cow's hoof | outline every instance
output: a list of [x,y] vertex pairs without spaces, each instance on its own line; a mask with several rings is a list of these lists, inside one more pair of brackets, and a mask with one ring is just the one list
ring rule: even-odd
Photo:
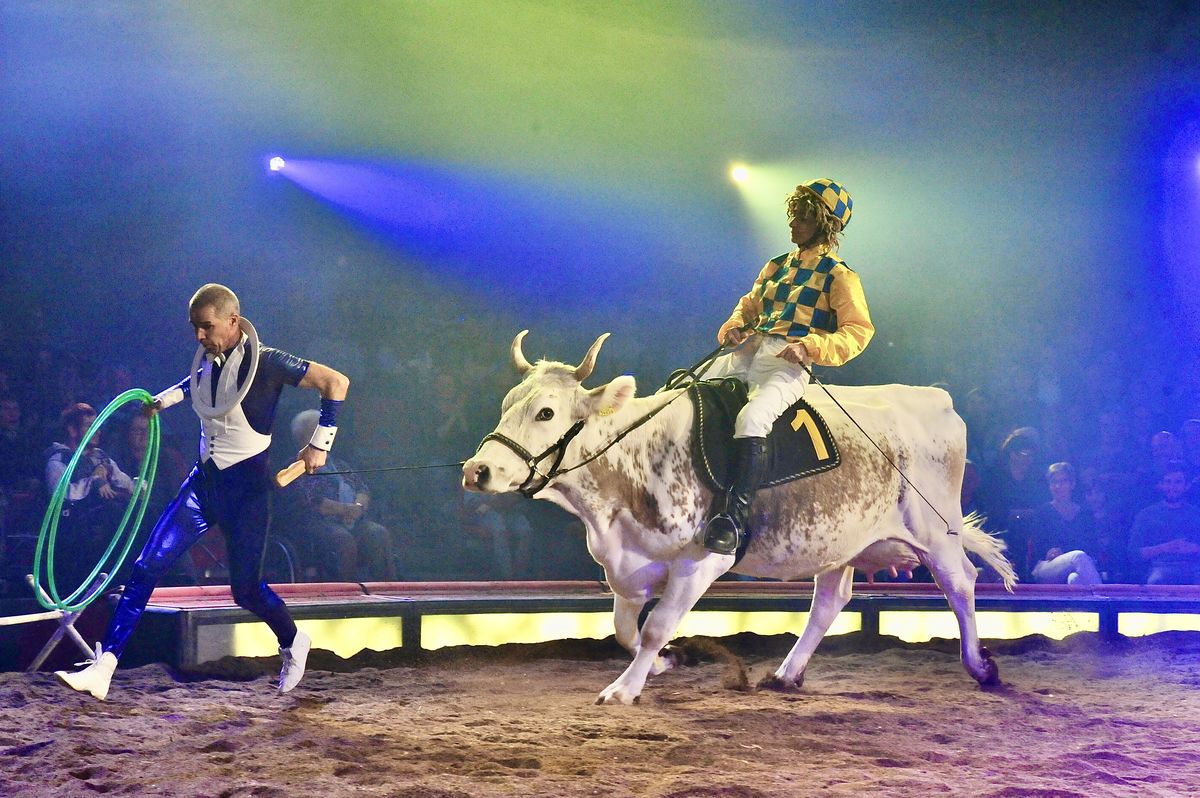
[[993,687],[1001,684],[998,665],[995,662],[990,652],[985,648],[981,646],[980,653],[983,659],[983,671],[982,675],[976,677],[981,687]]
[[617,704],[628,705],[640,702],[640,696],[631,693],[623,689],[610,686],[600,693],[595,702],[596,705],[612,705]]
[[649,674],[651,676],[656,676],[669,670],[681,667],[688,664],[687,659],[686,652],[679,648],[674,646],[666,646],[655,659]]
[[758,682],[757,687],[760,690],[766,690],[778,692],[798,692],[801,688],[804,682],[804,673],[802,672],[793,680],[786,680],[781,678],[776,674],[771,674],[764,677]]

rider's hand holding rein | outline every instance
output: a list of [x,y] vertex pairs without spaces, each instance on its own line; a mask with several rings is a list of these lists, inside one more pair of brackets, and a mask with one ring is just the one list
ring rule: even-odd
[[752,330],[746,327],[735,327],[728,330],[722,338],[722,343],[729,347],[738,346],[747,340],[754,334]]
[[808,366],[813,361],[807,350],[801,342],[794,342],[781,349],[776,356],[788,362],[799,365]]

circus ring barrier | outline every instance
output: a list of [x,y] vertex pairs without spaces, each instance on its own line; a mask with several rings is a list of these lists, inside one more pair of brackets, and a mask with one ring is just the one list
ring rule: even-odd
[[[397,648],[408,655],[448,646],[538,642],[578,638],[604,639],[612,634],[612,593],[599,581],[549,581],[539,582],[330,583],[286,584],[273,586],[317,647],[347,658],[364,649],[383,651]],[[1075,586],[1019,585],[1011,595],[1000,585],[977,585],[977,614],[981,638],[1010,639],[1038,633],[1058,640],[1076,632],[1096,632],[1109,639],[1173,630],[1200,630],[1200,587],[1123,585]],[[276,652],[276,638],[253,615],[235,605],[226,586],[158,588],[152,596],[142,626],[156,628],[153,657],[183,668],[227,656],[270,656]],[[800,632],[813,596],[811,582],[718,581],[705,593],[676,634],[720,637],[746,631],[767,635]],[[909,642],[957,637],[957,625],[937,585],[921,583],[856,583],[854,596],[829,633],[893,636]]]

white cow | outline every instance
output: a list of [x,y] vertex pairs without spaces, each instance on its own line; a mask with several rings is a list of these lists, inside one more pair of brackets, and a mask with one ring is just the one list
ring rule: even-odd
[[[964,668],[983,685],[998,682],[998,669],[979,642],[974,609],[975,568],[963,550],[974,552],[1001,574],[1010,589],[1016,578],[999,542],[962,515],[959,502],[965,459],[965,426],[942,389],[898,385],[831,388],[833,394],[933,506],[923,500],[821,390],[809,389],[808,398],[829,424],[843,458],[840,466],[830,471],[757,492],[752,513],[753,536],[743,560],[710,552],[692,541],[713,499],[693,466],[689,445],[694,409],[680,389],[635,398],[635,380],[627,375],[590,390],[582,387],[608,334],[598,337],[579,367],[543,360],[532,366],[522,353],[523,330],[512,342],[512,359],[524,379],[505,396],[500,423],[463,468],[463,487],[489,493],[534,492],[579,517],[586,527],[588,550],[602,567],[614,595],[615,637],[634,657],[627,669],[599,694],[598,703],[636,701],[648,676],[670,668],[671,660],[661,654],[683,618],[715,579],[731,569],[740,574],[789,580],[816,577],[812,607],[804,632],[778,669],[759,686],[787,689],[799,687],[811,654],[851,595],[853,570],[910,569],[921,563],[929,567],[958,619]],[[662,411],[591,461],[575,468],[656,407]],[[662,596],[639,631],[640,609],[656,594]]]

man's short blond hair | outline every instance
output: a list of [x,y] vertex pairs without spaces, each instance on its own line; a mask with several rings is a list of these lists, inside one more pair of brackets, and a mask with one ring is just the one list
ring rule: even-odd
[[240,315],[240,304],[237,296],[232,290],[222,284],[210,283],[204,285],[194,293],[189,303],[189,312],[193,312],[201,308],[211,306],[219,317],[228,318],[236,314]]

